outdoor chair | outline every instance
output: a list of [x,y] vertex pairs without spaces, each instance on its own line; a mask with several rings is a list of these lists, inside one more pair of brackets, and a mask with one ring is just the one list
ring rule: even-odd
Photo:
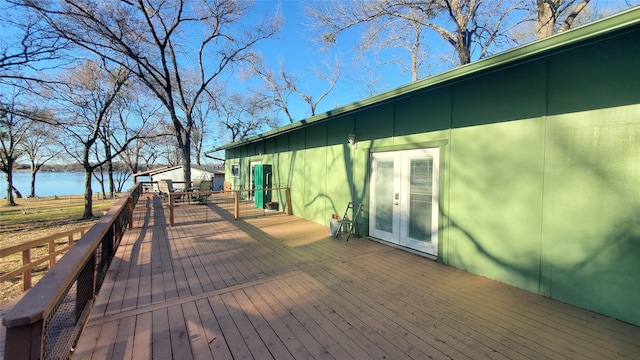
[[[353,202],[349,202],[342,218],[342,219],[337,220],[338,226],[335,236],[337,238],[343,231],[347,231],[347,243],[350,237],[353,233],[356,222],[362,207],[362,204],[354,204]],[[351,217],[348,216],[351,214]]]
[[199,179],[195,179],[191,182],[190,186],[185,188],[183,191],[188,192],[192,193],[188,196],[189,200],[196,200],[198,196],[197,192],[200,190],[200,186],[202,179],[198,178]]
[[195,195],[195,200],[200,204],[206,204],[207,199],[208,199],[211,194],[212,181],[210,180],[202,180],[199,185],[199,189],[196,191],[198,191]]
[[198,178],[198,179],[193,180],[191,186],[186,190],[191,191],[198,191],[200,188],[201,183],[203,179]]
[[[163,179],[158,182],[158,186],[159,192],[163,199],[167,199],[170,194],[175,192],[174,187],[173,189],[172,181],[169,179]],[[177,194],[172,195],[172,196],[174,200],[178,200],[182,198],[182,195],[178,194]]]

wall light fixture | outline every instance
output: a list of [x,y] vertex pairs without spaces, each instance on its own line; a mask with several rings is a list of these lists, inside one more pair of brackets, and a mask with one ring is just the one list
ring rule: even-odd
[[356,140],[355,135],[354,133],[350,133],[348,136],[348,142],[352,147],[353,149],[357,149],[357,144]]

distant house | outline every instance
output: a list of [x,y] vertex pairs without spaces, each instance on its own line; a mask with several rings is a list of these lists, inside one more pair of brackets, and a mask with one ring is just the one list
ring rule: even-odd
[[292,213],[328,226],[332,214],[343,212],[349,201],[364,204],[363,216],[358,221],[358,233],[373,240],[394,245],[450,265],[638,325],[640,325],[640,109],[640,8],[636,8],[594,23],[568,31],[266,133],[210,151],[225,150],[226,178],[236,188],[252,183],[254,167],[269,166],[274,182],[291,188]]
[[[155,182],[167,179],[172,181],[174,189],[178,190],[182,190],[185,188],[185,184],[183,180],[183,166],[175,166],[171,167],[164,167],[145,171],[134,174],[134,182],[144,181]],[[210,165],[206,166],[192,165],[191,168],[191,181],[202,180],[213,180],[213,190],[222,190],[225,176],[225,169],[220,165]],[[148,180],[139,180],[140,177],[148,177]],[[154,185],[154,190],[157,190],[157,185]]]

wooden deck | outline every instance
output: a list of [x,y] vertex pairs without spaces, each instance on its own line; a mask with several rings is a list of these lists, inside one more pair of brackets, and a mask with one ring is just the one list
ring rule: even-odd
[[[159,198],[140,198],[134,229],[127,232],[112,264],[89,321],[75,350],[74,358],[117,359],[392,359],[463,358],[520,359],[640,359],[640,328],[443,265],[423,257],[366,239],[352,237],[349,242],[328,236],[328,228],[293,216],[275,215],[234,221],[224,217],[209,217],[208,222],[192,222],[169,228]],[[189,206],[177,206],[175,211],[188,211]]]

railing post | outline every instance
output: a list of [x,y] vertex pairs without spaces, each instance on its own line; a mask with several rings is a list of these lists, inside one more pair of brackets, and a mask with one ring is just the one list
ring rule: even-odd
[[291,201],[291,193],[290,188],[286,188],[285,195],[286,193],[286,211],[287,215],[293,215]]
[[[48,249],[49,255],[52,255],[55,251],[55,241],[54,239],[50,239],[48,243]],[[54,256],[52,256],[49,260],[49,269],[50,269],[54,266],[56,261],[56,257]]]
[[42,342],[43,330],[43,321],[42,319],[33,323],[12,327],[7,327],[4,348],[4,353],[5,359],[41,359],[43,340]]
[[173,227],[174,225],[174,208],[173,210],[174,204],[173,195],[172,193],[168,193],[169,199],[169,219],[170,227]]
[[[26,269],[28,270],[23,271],[22,275],[23,277],[23,291],[25,291],[31,288],[32,284],[31,273],[31,269]],[[23,266],[25,266],[31,263],[31,249],[27,249],[22,251],[22,260]]]
[[128,221],[128,229],[130,229],[130,231],[133,227],[133,209],[134,211],[133,198],[131,197],[129,197],[127,201]]
[[239,207],[240,201],[239,202],[240,196],[240,191],[238,190],[235,191],[234,202],[234,219],[237,220],[239,219],[240,213],[240,205]]

